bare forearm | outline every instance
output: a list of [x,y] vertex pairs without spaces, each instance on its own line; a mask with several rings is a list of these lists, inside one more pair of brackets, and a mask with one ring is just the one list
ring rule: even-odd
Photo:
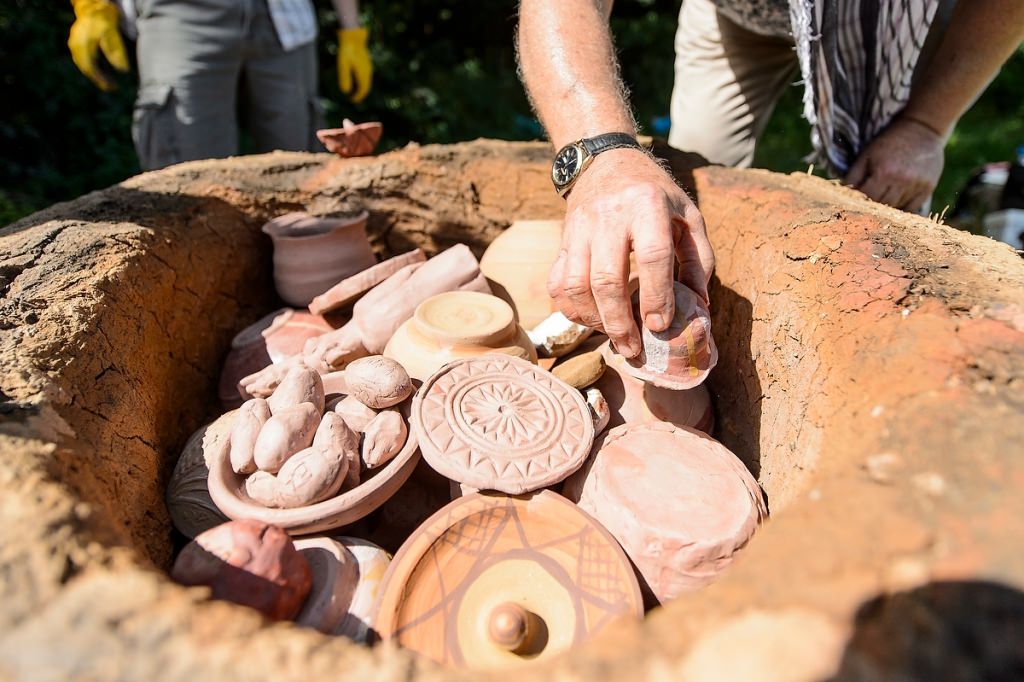
[[611,0],[521,0],[518,42],[520,64],[525,85],[539,117],[556,148],[577,139],[614,131],[634,133],[635,126],[623,93],[613,49],[608,23]]
[[942,136],[947,138],[957,121],[993,79],[1003,64],[1024,39],[1024,3],[1020,0],[960,0],[954,9],[947,32],[920,82],[914,89],[903,115],[926,125]]
[[358,0],[332,0],[332,3],[338,16],[340,26],[343,28],[356,28],[360,26]]

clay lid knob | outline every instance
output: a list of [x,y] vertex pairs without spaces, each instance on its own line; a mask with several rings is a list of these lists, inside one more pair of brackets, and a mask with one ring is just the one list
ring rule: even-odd
[[492,611],[488,621],[488,634],[490,638],[496,645],[513,653],[521,653],[527,650],[537,629],[534,622],[538,617],[519,605],[511,602],[506,602],[498,606]]

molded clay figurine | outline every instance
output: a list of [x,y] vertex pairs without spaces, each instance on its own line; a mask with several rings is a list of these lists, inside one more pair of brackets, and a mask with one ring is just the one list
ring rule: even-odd
[[317,372],[302,366],[296,366],[290,368],[282,381],[267,400],[272,413],[276,414],[287,408],[306,402],[313,404],[319,413],[324,412],[325,402],[325,394],[323,382],[320,376]]
[[369,468],[375,468],[389,462],[404,446],[407,436],[407,425],[399,412],[395,410],[384,410],[378,414],[366,427],[363,434],[362,457],[363,463]]
[[257,439],[263,426],[272,416],[270,406],[266,400],[259,398],[247,400],[239,409],[231,433],[231,462],[234,472],[242,474],[249,474],[254,472],[258,469],[254,457],[254,450]]
[[368,407],[378,410],[396,405],[410,396],[413,391],[413,385],[408,374],[401,364],[392,359],[377,355],[358,359],[349,364],[345,371],[346,380],[349,394]]
[[368,156],[372,154],[382,135],[383,126],[381,122],[369,122],[357,124],[346,118],[341,128],[321,129],[316,131],[317,137],[327,150],[345,158]]
[[363,433],[368,424],[377,416],[377,412],[359,401],[355,396],[349,395],[335,405],[334,412],[341,416],[349,427],[354,431],[358,433]]
[[295,548],[288,534],[279,527],[253,520],[239,520],[226,523],[206,531],[184,548],[175,561],[171,574],[173,579],[186,586],[204,585],[211,589],[213,598],[224,600],[256,609],[269,618],[278,620],[291,619],[298,613],[310,591],[311,574],[308,562]]
[[275,474],[291,456],[310,445],[321,419],[321,412],[311,403],[305,402],[279,410],[264,424],[255,443],[253,455],[258,469]]

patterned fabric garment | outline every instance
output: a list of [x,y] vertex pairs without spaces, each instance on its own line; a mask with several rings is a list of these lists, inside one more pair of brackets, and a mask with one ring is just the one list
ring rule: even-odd
[[804,99],[805,116],[812,126],[812,140],[817,153],[835,175],[844,176],[860,153],[892,120],[906,105],[909,99],[912,79],[925,41],[941,0],[790,0],[794,35],[805,88]]
[[720,12],[735,23],[746,29],[762,35],[785,38],[792,35],[790,16],[789,0],[712,0]]

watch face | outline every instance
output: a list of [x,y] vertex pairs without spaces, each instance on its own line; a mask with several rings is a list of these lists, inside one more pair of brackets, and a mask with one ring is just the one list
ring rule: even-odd
[[568,145],[559,151],[554,160],[552,168],[552,179],[556,187],[561,187],[569,183],[579,173],[582,160],[582,154],[580,149],[575,145]]

